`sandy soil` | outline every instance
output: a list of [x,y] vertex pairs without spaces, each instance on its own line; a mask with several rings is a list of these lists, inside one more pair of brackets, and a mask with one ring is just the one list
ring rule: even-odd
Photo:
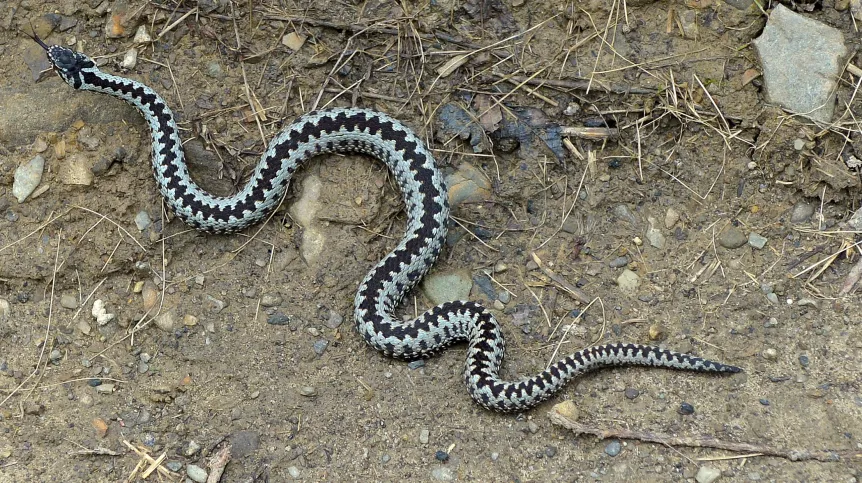
[[[185,475],[189,464],[204,467],[211,454],[230,441],[234,453],[222,481],[456,480],[461,481],[692,481],[702,466],[721,471],[720,481],[858,481],[862,428],[860,300],[837,295],[854,261],[843,256],[854,235],[838,231],[859,204],[858,182],[837,186],[822,174],[844,143],[835,130],[821,130],[764,103],[759,78],[747,83],[746,70],[759,67],[751,43],[767,19],[756,7],[740,10],[722,2],[630,2],[625,10],[605,2],[442,1],[412,5],[383,2],[188,2],[158,7],[144,2],[11,0],[0,9],[0,204],[0,481],[126,481],[140,460],[124,440]],[[463,346],[453,348],[415,369],[370,350],[352,328],[352,295],[368,268],[394,245],[405,223],[400,198],[383,166],[363,157],[328,157],[302,169],[283,208],[262,229],[231,237],[195,234],[163,211],[150,171],[147,127],[133,109],[112,98],[74,91],[50,73],[36,83],[45,55],[24,33],[31,26],[51,43],[72,45],[99,59],[104,70],[143,81],[161,92],[178,116],[195,180],[223,195],[240,187],[269,139],[289,120],[315,106],[357,104],[391,113],[427,138],[447,175],[475,167],[491,181],[487,201],[460,204],[454,213],[461,222],[434,273],[464,273],[475,281],[470,297],[493,308],[489,291],[511,291],[511,301],[496,308],[508,340],[507,376],[541,371],[553,354],[611,340],[653,343],[742,366],[746,372],[728,378],[641,368],[605,370],[584,376],[552,400],[523,415],[489,413],[472,402],[462,384]],[[504,120],[529,107],[560,127],[618,127],[619,138],[573,139],[562,160],[533,134],[516,147],[510,140],[480,135],[482,151],[446,134],[441,108],[451,103],[480,116],[495,101]],[[625,440],[615,457],[614,441],[574,435],[548,421],[550,407],[571,398],[585,424],[753,443],[788,449],[844,452],[837,462],[801,461]],[[38,154],[46,160],[38,195],[19,204],[12,194],[13,172]],[[834,26],[857,43],[850,14],[825,1],[806,15]],[[320,180],[320,192],[311,226],[301,226],[287,210]],[[725,248],[721,242],[731,229],[768,238],[765,248]],[[143,45],[133,68],[121,67],[139,24],[157,41]],[[578,320],[583,305],[566,291],[560,280],[600,299]],[[323,255],[310,261],[303,250],[312,227],[323,242]],[[101,326],[90,314],[97,298],[115,318]],[[851,100],[855,81],[848,74],[838,93],[840,107]],[[625,268],[637,275],[639,286],[627,291],[616,283]],[[431,306],[422,291],[415,291],[405,314]],[[306,39],[295,51],[281,41],[294,31]],[[565,81],[556,87],[524,83],[528,77]],[[556,281],[535,266],[533,253],[557,275]],[[448,76],[437,70],[470,53]],[[142,231],[134,223],[143,211],[153,222]],[[593,75],[589,92],[577,83]],[[682,36],[696,22],[696,39]],[[636,93],[608,93],[607,86]]]

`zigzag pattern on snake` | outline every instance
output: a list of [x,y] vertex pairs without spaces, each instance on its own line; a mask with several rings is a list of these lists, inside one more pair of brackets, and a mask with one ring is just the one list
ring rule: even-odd
[[231,197],[215,197],[192,182],[185,164],[182,146],[171,110],[155,91],[136,81],[104,73],[85,55],[57,45],[50,46],[32,36],[47,52],[48,59],[59,76],[74,89],[104,93],[124,100],[137,108],[149,124],[152,138],[152,162],[155,178],[164,199],[178,217],[197,229],[213,233],[234,233],[262,220],[276,208],[297,168],[309,159],[323,153],[363,153],[386,163],[399,185],[406,207],[407,227],[403,239],[364,278],[355,297],[355,327],[369,345],[391,357],[409,360],[428,357],[455,343],[468,342],[464,379],[472,399],[488,409],[508,412],[529,409],[551,396],[576,376],[604,366],[640,365],[706,372],[736,373],[742,369],[693,356],[638,344],[608,344],[585,349],[569,355],[538,374],[515,381],[502,380],[499,375],[505,349],[500,324],[490,312],[477,303],[465,301],[446,302],[409,321],[401,321],[393,314],[405,294],[413,288],[437,260],[446,237],[449,212],[446,186],[432,154],[409,128],[383,113],[359,108],[338,108],[307,113],[282,130],[268,145],[246,186]]

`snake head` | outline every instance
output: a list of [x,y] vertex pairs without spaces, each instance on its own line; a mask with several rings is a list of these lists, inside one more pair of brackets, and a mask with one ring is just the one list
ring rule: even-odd
[[83,74],[84,70],[96,68],[95,64],[92,59],[83,54],[62,46],[56,45],[48,45],[34,33],[29,36],[35,41],[46,51],[47,57],[55,72],[68,84],[76,89],[80,89],[84,83]]

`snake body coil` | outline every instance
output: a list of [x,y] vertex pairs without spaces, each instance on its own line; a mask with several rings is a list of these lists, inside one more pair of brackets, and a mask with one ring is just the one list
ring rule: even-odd
[[270,143],[245,187],[232,197],[216,197],[204,191],[191,180],[185,164],[181,141],[170,109],[152,89],[136,81],[101,72],[89,57],[61,46],[49,46],[35,38],[46,51],[54,70],[73,88],[98,92],[122,99],[136,107],[149,124],[152,137],[152,166],[160,191],[175,214],[196,229],[214,233],[233,233],[263,219],[276,207],[296,169],[308,159],[323,153],[365,153],[385,163],[396,179],[404,199],[408,221],[405,236],[366,276],[356,294],[354,316],[357,330],[369,345],[389,356],[408,360],[428,357],[453,344],[465,341],[469,344],[464,377],[470,395],[481,405],[495,411],[521,411],[544,401],[577,375],[600,367],[630,365],[653,366],[705,372],[740,372],[739,368],[664,349],[636,344],[608,344],[581,350],[557,362],[535,376],[515,381],[500,380],[499,371],[504,356],[504,341],[499,324],[492,314],[477,303],[462,301],[446,302],[405,323],[393,315],[405,293],[418,283],[437,259],[446,236],[449,211],[446,188],[434,158],[410,129],[385,114],[365,109],[330,109],[305,114],[279,133]]

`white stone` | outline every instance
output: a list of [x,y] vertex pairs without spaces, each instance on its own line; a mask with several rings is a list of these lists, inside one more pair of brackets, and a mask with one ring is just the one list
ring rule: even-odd
[[45,160],[41,155],[37,155],[26,163],[23,164],[15,170],[12,193],[19,203],[23,203],[27,198],[39,185],[44,168]]

